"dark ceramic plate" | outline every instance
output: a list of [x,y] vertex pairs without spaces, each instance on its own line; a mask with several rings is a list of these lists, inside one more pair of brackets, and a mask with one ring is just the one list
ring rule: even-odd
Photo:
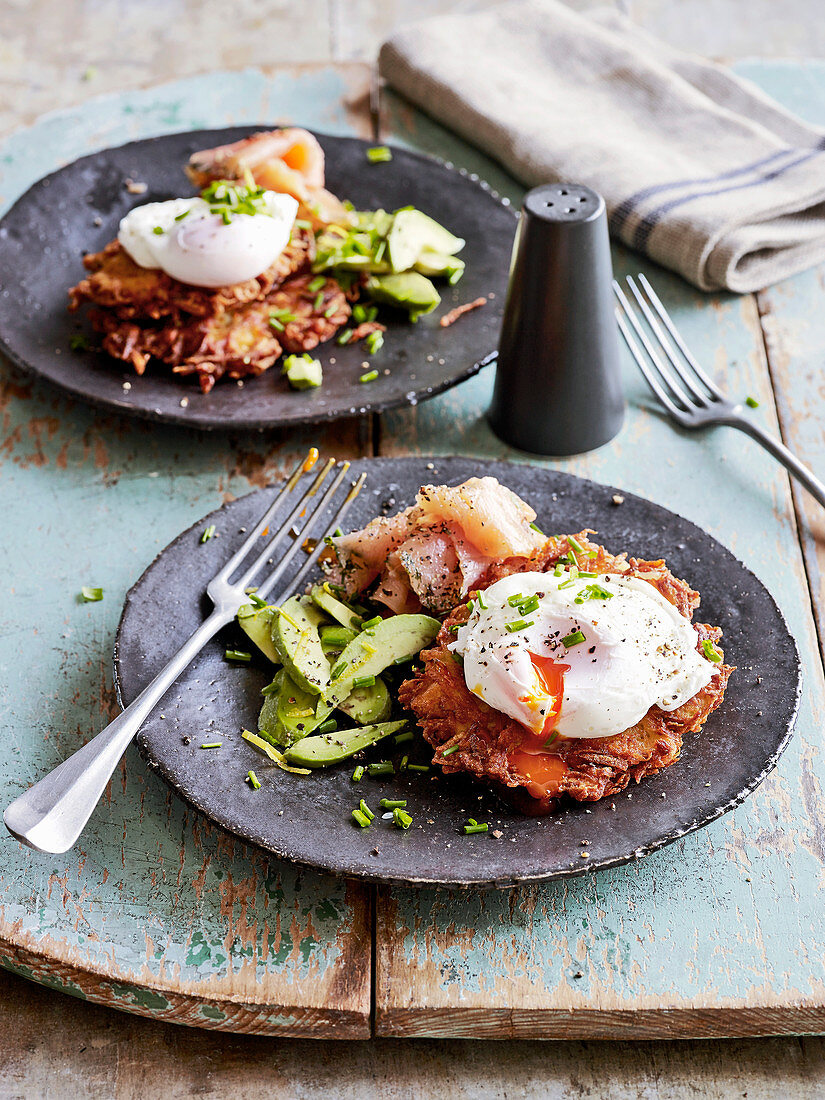
[[[773,768],[790,738],[800,691],[800,668],[794,641],[777,606],[761,582],[725,548],[692,523],[644,499],[625,493],[621,507],[611,503],[616,490],[549,469],[455,458],[441,459],[402,458],[362,460],[353,469],[368,471],[368,483],[347,517],[353,529],[377,515],[386,501],[394,511],[409,504],[421,483],[459,483],[471,475],[492,474],[535,507],[541,528],[550,532],[595,528],[607,548],[653,559],[661,556],[702,593],[702,620],[722,626],[726,660],[737,666],[723,703],[700,734],[687,736],[680,762],[618,797],[590,805],[572,804],[553,817],[521,818],[467,780],[407,772],[388,779],[351,782],[352,762],[302,778],[263,765],[263,757],[239,737],[242,727],[255,729],[261,688],[268,680],[267,661],[236,668],[222,659],[226,645],[248,647],[234,623],[204,650],[148,721],[137,739],[145,759],[187,800],[227,830],[282,857],[340,874],[385,882],[499,886],[564,877],[620,864],[644,855],[714,820],[743,800]],[[115,679],[122,704],[130,702],[204,616],[207,604],[197,595],[263,510],[273,493],[262,489],[206,516],[163,551],[128,594],[115,645]],[[377,817],[369,829],[357,829],[349,815],[362,796],[375,811],[381,797],[406,798],[415,824],[405,833]],[[463,836],[460,827],[469,815],[502,830],[503,836]],[[253,792],[243,781],[251,767],[264,779],[262,789]],[[213,522],[223,537],[199,544],[200,532]],[[430,761],[423,740],[410,759]],[[200,750],[202,741],[223,740],[220,750]],[[588,861],[579,858],[583,840],[587,840]],[[382,749],[372,749],[368,758],[381,759]]]
[[[454,288],[436,279],[443,301],[438,309],[414,325],[390,309],[381,318],[389,325],[384,344],[371,365],[391,372],[366,385],[357,382],[368,356],[362,344],[340,349],[333,341],[317,351],[324,370],[324,386],[317,390],[292,392],[276,367],[240,387],[234,383],[218,384],[210,395],[201,395],[196,384],[153,367],[142,377],[101,351],[71,351],[71,336],[81,331],[93,345],[98,341],[82,314],[67,313],[67,290],[83,277],[82,252],[97,251],[116,236],[120,219],[135,206],[193,192],[182,168],[192,152],[238,139],[265,127],[257,126],[176,134],[137,142],[84,157],[34,184],[0,221],[0,349],[19,366],[60,386],[72,395],[111,410],[199,428],[265,428],[319,422],[421,401],[468,377],[493,358],[497,344],[516,220],[511,209],[481,181],[431,158],[396,148],[389,163],[369,164],[365,152],[370,142],[317,134],[326,154],[328,189],[362,209],[394,209],[411,203],[431,215],[467,241],[462,253],[467,272]],[[438,319],[457,305],[493,294],[487,304],[443,329]],[[148,191],[136,197],[123,186],[127,178],[148,182]]]

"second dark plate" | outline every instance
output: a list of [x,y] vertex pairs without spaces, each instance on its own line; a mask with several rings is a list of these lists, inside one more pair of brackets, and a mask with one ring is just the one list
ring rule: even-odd
[[[355,461],[352,472],[367,471],[367,485],[347,516],[347,527],[358,528],[386,507],[393,512],[411,503],[421,483],[458,483],[473,475],[492,474],[535,507],[542,530],[558,532],[594,528],[607,548],[649,558],[665,557],[672,569],[701,592],[701,620],[722,626],[726,661],[737,666],[723,703],[700,733],[686,736],[680,762],[616,797],[593,804],[572,804],[548,818],[522,818],[473,783],[435,771],[351,782],[351,763],[302,777],[265,766],[265,759],[239,736],[244,727],[255,730],[262,689],[273,671],[264,659],[238,668],[223,660],[226,645],[249,647],[234,624],[207,646],[147,721],[137,740],[142,753],[180,795],[224,828],[280,857],[339,874],[380,882],[500,887],[591,872],[641,857],[716,819],[742,801],[772,769],[790,739],[800,692],[799,660],[794,641],[778,608],[764,585],[723,546],[691,522],[647,500],[625,493],[621,507],[611,501],[618,490],[548,469],[466,459],[399,458]],[[265,509],[275,490],[261,490],[210,513],[166,548],[128,594],[116,641],[115,678],[121,703],[129,704],[206,615],[205,584]],[[368,830],[356,828],[349,815],[362,797],[377,812],[380,797],[406,798],[415,823],[406,833],[377,817]],[[469,815],[503,834],[464,836],[460,828]],[[222,537],[200,544],[203,526],[214,523]],[[243,780],[252,767],[264,781],[255,792]],[[431,755],[421,739],[412,761],[428,762]],[[222,740],[221,749],[201,750],[200,743]],[[589,859],[580,858],[584,840]],[[367,759],[382,759],[378,748]]]
[[[193,151],[237,140],[266,127],[262,125],[183,133],[139,141],[83,157],[32,185],[0,221],[0,350],[19,366],[82,399],[111,410],[204,429],[258,429],[320,422],[421,401],[470,376],[495,356],[516,221],[513,211],[477,179],[433,159],[396,147],[390,162],[371,164],[366,157],[369,141],[316,134],[325,152],[327,188],[359,209],[389,209],[414,204],[467,241],[462,253],[467,272],[454,288],[438,279],[441,307],[415,324],[386,310],[387,331],[384,347],[372,358],[361,344],[341,348],[332,341],[317,350],[324,372],[323,388],[295,393],[288,388],[278,366],[242,385],[220,382],[209,395],[202,395],[195,382],[178,379],[160,367],[151,367],[143,377],[102,352],[70,350],[71,335],[82,332],[94,346],[97,338],[80,314],[67,313],[67,291],[83,277],[82,254],[100,249],[116,236],[120,219],[135,206],[193,193],[182,168]],[[438,319],[457,305],[492,295],[486,304],[444,329]],[[365,360],[383,373],[373,383],[359,384]],[[136,197],[125,188],[127,178],[148,183],[148,191]]]

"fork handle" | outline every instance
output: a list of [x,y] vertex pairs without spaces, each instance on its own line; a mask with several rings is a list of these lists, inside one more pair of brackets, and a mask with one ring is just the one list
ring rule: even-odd
[[55,854],[64,853],[75,843],[90,817],[126,749],[155,705],[211,637],[234,617],[234,611],[215,609],[149,684],[121,714],[98,734],[10,804],[4,812],[4,824],[17,839],[39,851]]
[[825,484],[816,477],[786,446],[760,426],[744,416],[738,416],[730,420],[731,425],[745,432],[772,454],[808,491],[819,503],[825,507]]

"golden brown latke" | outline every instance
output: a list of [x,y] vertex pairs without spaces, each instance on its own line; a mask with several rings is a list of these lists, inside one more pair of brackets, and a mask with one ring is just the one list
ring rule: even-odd
[[[464,603],[447,618],[433,647],[421,653],[422,668],[400,686],[399,701],[416,715],[426,740],[435,750],[433,762],[442,766],[445,773],[466,772],[495,787],[522,812],[533,814],[549,813],[564,794],[578,801],[595,801],[622,791],[633,778],[637,782],[677,761],[685,734],[699,729],[722,701],[732,667],[719,663],[709,684],[675,711],[666,712],[654,705],[636,726],[612,737],[587,739],[559,739],[544,757],[545,775],[541,784],[532,782],[514,766],[514,757],[527,735],[523,726],[469,692],[461,667],[446,647],[456,638],[450,627],[467,619],[470,612]],[[698,594],[669,571],[663,560],[651,561],[610,555],[604,548],[589,541],[586,529],[574,537],[579,545],[597,554],[587,562],[589,571],[635,576],[650,582],[689,620],[699,601]],[[548,539],[547,544],[529,558],[515,557],[492,565],[477,587],[482,590],[500,578],[517,572],[548,571],[572,549],[565,536]],[[698,650],[705,638],[717,643],[722,631],[710,625],[696,624]],[[459,748],[445,756],[445,749]]]
[[[103,347],[113,357],[131,363],[139,375],[144,372],[150,359],[155,358],[170,366],[175,374],[185,375],[196,374],[202,391],[207,394],[222,376],[235,379],[259,375],[275,363],[284,349],[293,353],[309,350],[333,335],[349,318],[351,310],[345,294],[334,280],[326,279],[320,290],[309,292],[310,276],[298,276],[285,282],[262,299],[224,309],[205,317],[170,319],[156,324],[122,320],[111,310],[96,310],[90,315],[94,327],[104,334]],[[269,323],[272,311],[288,311],[295,318],[278,331]]]
[[92,273],[69,291],[70,310],[77,310],[85,301],[110,311],[121,320],[158,320],[170,317],[176,324],[193,317],[213,317],[239,306],[261,299],[291,276],[306,270],[314,257],[314,236],[305,229],[295,228],[289,243],[274,263],[256,278],[230,286],[218,288],[195,287],[178,281],[159,269],[146,269],[135,263],[117,240],[111,242],[100,252],[84,257],[84,265]]

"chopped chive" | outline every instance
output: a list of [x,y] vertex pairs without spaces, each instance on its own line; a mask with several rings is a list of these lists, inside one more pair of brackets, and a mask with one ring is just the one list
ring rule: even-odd
[[521,619],[505,624],[505,628],[508,633],[518,632],[534,625],[534,620]]
[[77,351],[88,350],[90,345],[86,337],[81,333],[75,333],[70,336],[69,341],[69,346],[72,351]]
[[705,655],[712,663],[720,663],[722,659],[722,656],[716,648],[710,639],[704,639],[702,643],[702,648]]
[[457,634],[461,628],[461,624],[456,623],[450,625],[447,627],[448,631],[452,633]]
[[397,745],[408,743],[414,739],[414,734],[412,730],[406,730],[399,733],[394,736],[394,743]]
[[411,815],[401,808],[395,808],[393,811],[393,823],[398,827],[406,831],[412,823],[412,819]]
[[338,312],[338,305],[333,302],[324,312],[324,318],[328,319]]
[[562,642],[568,649],[585,641],[585,636],[580,629],[576,630],[562,639]]
[[399,665],[407,663],[412,659],[406,655],[402,657],[396,658],[393,662],[394,665]]
[[476,592],[476,597],[478,604],[479,610],[487,610],[488,606],[483,599],[483,595],[480,590]]
[[162,226],[156,225],[153,229],[153,234],[158,235],[163,235],[165,231]]
[[205,543],[215,536],[216,526],[213,524],[206,527],[200,538],[200,542],[201,544]]
[[530,523],[529,527],[543,537],[546,537],[540,529],[535,523]]
[[759,407],[759,401],[751,396],[747,396],[745,400],[745,404],[749,407],[754,409]]
[[478,834],[483,833],[487,833],[489,829],[488,823],[478,823],[474,824],[465,824],[463,827],[463,833],[466,835]]
[[391,760],[373,763],[367,765],[367,772],[372,777],[396,774]]
[[370,147],[366,151],[367,160],[371,163],[375,163],[388,162],[392,160],[392,153],[389,147],[385,146]]
[[309,282],[307,288],[310,292],[314,294],[324,287],[326,280],[325,276],[321,275],[318,275]]
[[82,586],[81,591],[81,596],[84,602],[97,602],[103,600],[103,589],[99,587]]
[[449,747],[442,752],[442,758],[447,757],[451,755],[460,750],[461,746],[458,744]]
[[251,786],[254,790],[260,789],[261,785],[260,781],[253,770],[250,770],[247,774],[247,780]]
[[559,736],[559,732],[556,730],[549,736],[542,747],[545,749],[549,749],[553,743],[557,740]]
[[179,222],[186,218],[189,214],[191,210],[186,210],[174,218],[175,222]]
[[360,383],[367,383],[372,381],[378,378],[379,373],[375,368],[360,375],[359,380]]
[[265,600],[253,592],[247,593],[250,602],[258,609],[268,606]]
[[557,577],[561,576],[564,571],[564,569],[561,563],[557,563],[554,569],[554,576]]
[[464,659],[462,655],[456,652],[451,652],[450,655],[454,662],[462,666],[464,663]]
[[399,771],[403,771],[407,769],[409,759],[408,755],[404,755],[401,760],[399,767]]
[[540,601],[537,594],[534,594],[523,602],[518,605],[518,611],[522,616],[538,610]]
[[573,535],[568,535],[567,538],[568,543],[573,551],[578,554],[584,553],[584,548]]
[[[333,537],[342,537],[344,533],[341,527],[339,525],[333,532]],[[333,586],[339,589],[339,591],[344,591],[338,586]]]
[[411,771],[420,772],[427,772],[430,770],[430,766],[426,765],[414,764],[409,764],[407,770]]
[[370,819],[359,809],[353,809],[351,816],[361,828],[367,828],[370,824]]
[[352,310],[352,318],[357,324],[364,323],[367,318],[366,307],[361,304],[356,304]]
[[572,551],[568,551],[564,558],[567,563],[573,566],[577,566],[577,561]]
[[352,684],[353,688],[356,689],[364,687],[371,687],[375,685],[376,681],[376,677],[373,675],[365,675],[353,679]]
[[251,654],[247,652],[231,649],[226,649],[225,654],[225,659],[228,660],[242,662],[251,662]]
[[513,607],[517,606],[518,604],[522,602],[525,598],[522,593],[516,593],[508,598],[508,604]]
[[376,330],[368,334],[365,343],[369,354],[375,354],[384,345],[384,334],[380,331]]
[[330,674],[330,679],[333,680],[339,678],[349,665],[349,661],[339,661],[332,667]]
[[370,629],[376,626],[383,621],[382,617],[379,615],[377,615],[372,618],[362,623],[362,629]]
[[209,749],[220,748],[222,745],[222,741],[215,741],[217,742],[202,743],[200,746],[201,749]]
[[406,808],[407,804],[407,800],[382,798],[379,803],[380,807],[385,809]]
[[330,718],[319,725],[315,731],[318,734],[323,734],[332,732],[337,730],[337,722],[334,718]]
[[276,692],[280,690],[280,685],[277,681],[273,681],[273,682],[261,689],[261,695],[267,696]]
[[364,799],[360,799],[359,808],[361,812],[371,821],[373,820],[375,815],[370,809],[366,803]]
[[277,331],[284,332],[285,326],[280,319],[270,314],[269,321],[269,325]]
[[366,770],[364,766],[358,765],[354,770],[352,774],[351,780],[356,783],[360,782],[364,775]]
[[353,330],[349,328],[345,328],[337,337],[336,342],[339,346],[343,346],[349,343]]
[[558,589],[564,589],[571,586],[577,578],[572,577],[558,585]]
[[324,303],[325,296],[323,291],[319,291],[315,297],[313,303],[313,311],[318,312]]
[[312,224],[310,221],[302,219],[295,219],[294,224],[297,228],[304,230],[308,230],[312,228]]

